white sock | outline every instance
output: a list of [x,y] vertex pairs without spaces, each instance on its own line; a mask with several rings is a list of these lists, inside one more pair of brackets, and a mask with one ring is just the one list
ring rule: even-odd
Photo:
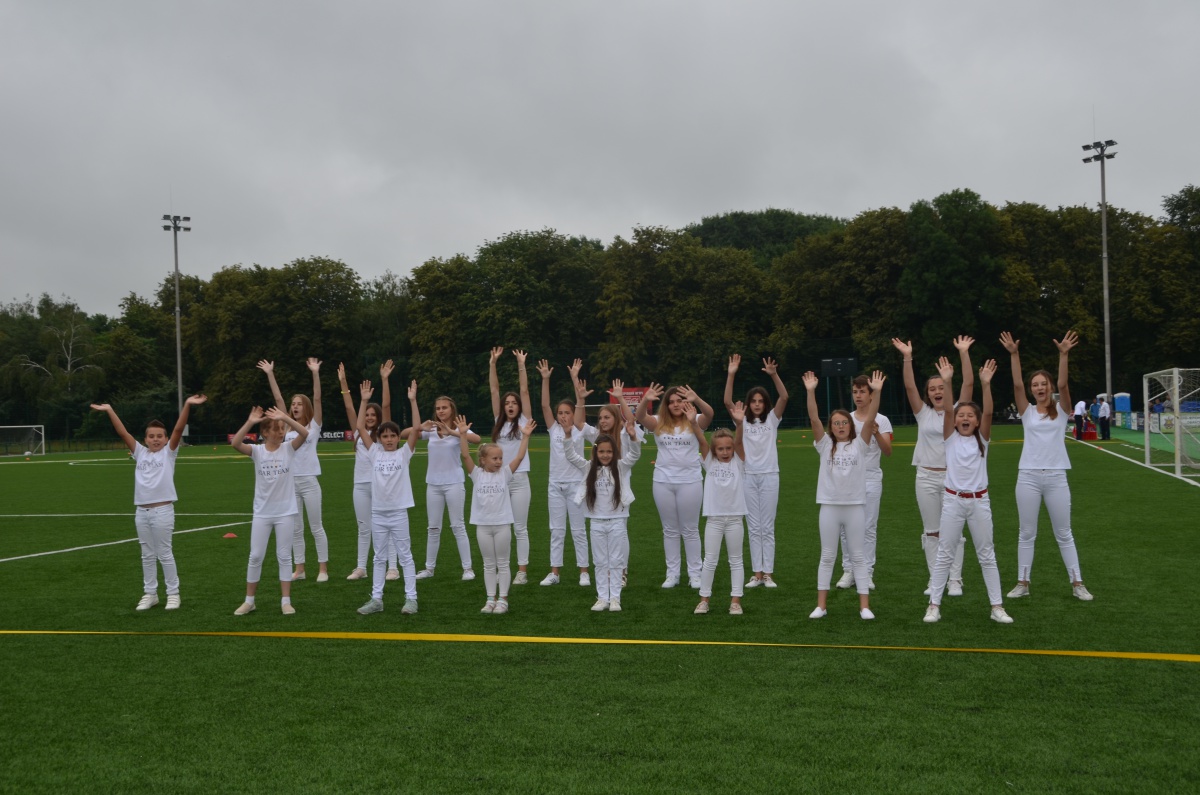
[[281,600],[281,604],[284,605],[289,605],[291,604],[291,600],[290,596],[284,596]]
[[255,603],[255,596],[249,595],[245,597],[245,603],[252,605],[256,604]]

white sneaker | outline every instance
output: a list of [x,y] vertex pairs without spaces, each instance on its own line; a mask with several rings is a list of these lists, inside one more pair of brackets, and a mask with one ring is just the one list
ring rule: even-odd
[[668,576],[663,582],[661,587],[665,589],[673,588],[679,585],[679,578],[676,576]]
[[924,617],[924,623],[937,623],[940,619],[940,609],[938,605],[929,604]]
[[399,579],[400,573],[398,569],[388,569],[388,570],[385,576],[385,580],[390,581],[394,581]]
[[949,580],[947,587],[947,595],[952,597],[963,596],[963,584],[961,580]]
[[497,600],[493,613],[496,614],[503,614],[509,612],[509,604],[506,598],[501,598]]
[[247,602],[243,602],[234,612],[234,615],[238,616],[245,615],[256,610],[256,604]]
[[868,608],[860,608],[860,618],[864,620],[873,620],[875,617],[874,613]]
[[363,568],[356,568],[345,578],[350,581],[364,579],[368,576],[366,570]]
[[609,602],[608,608],[610,612],[622,612],[622,607],[619,599],[614,599]]
[[621,578],[621,582],[622,588],[627,587],[628,583],[628,570],[623,570]]
[[710,609],[709,602],[708,600],[702,600],[696,607],[693,612],[697,615],[701,615],[709,613]]
[[840,589],[845,589],[852,588],[855,584],[855,579],[853,573],[850,571],[844,571],[844,572],[840,579],[836,582],[836,587]]
[[730,615],[743,615],[743,608],[741,603],[731,603],[728,611]]
[[1012,624],[1013,620],[1007,613],[1002,606],[993,606],[991,610],[991,619],[999,623],[1006,624]]
[[464,570],[461,579],[464,581],[470,581],[475,580],[476,576],[473,570],[469,568]]
[[179,608],[181,603],[181,599],[179,594],[167,595],[167,602],[165,608],[167,610],[174,610]]
[[281,611],[283,615],[293,615],[297,612],[294,607],[290,602],[285,604],[281,604]]
[[294,572],[292,576],[292,582],[306,580],[306,572]]
[[496,603],[493,598],[488,598],[480,612],[486,614],[490,614],[494,612],[495,607]]
[[555,585],[560,583],[560,578],[558,574],[551,572],[540,582],[540,585],[547,586]]
[[1030,592],[1028,585],[1019,583],[1007,594],[1007,598],[1014,599],[1029,596]]
[[356,610],[361,615],[367,615],[384,611],[384,606],[381,600],[378,600],[373,598]]
[[608,600],[598,599],[590,609],[594,612],[600,612],[608,610],[609,606]]
[[809,618],[812,619],[819,619],[824,617],[827,615],[827,611],[825,608],[817,607],[810,613]]
[[589,573],[585,571],[580,573],[579,584],[582,587],[591,587],[591,581]]
[[[1077,598],[1083,601],[1092,601],[1094,598],[1083,584],[1073,586],[1073,595]],[[168,603],[168,609],[170,609],[170,605]]]
[[[434,570],[426,568],[418,572],[415,577],[416,580],[420,580],[432,578],[434,575]],[[389,576],[390,578],[390,571]]]
[[932,588],[927,586],[927,588],[923,591],[923,595],[926,596],[931,596],[932,594]]
[[745,588],[755,588],[763,585],[763,581],[757,577],[753,576],[745,583]]
[[138,611],[145,611],[158,604],[159,600],[156,594],[144,594],[137,604],[135,608]]
[[772,574],[765,574],[763,580],[763,586],[767,588],[777,588],[778,586],[774,580]]
[[528,583],[528,577],[526,572],[519,570],[513,579],[512,582],[513,585],[523,585]]
[[329,576],[327,571],[319,572],[316,581],[318,583],[323,583],[329,581]]
[[409,615],[417,613],[418,611],[417,601],[414,599],[407,599],[401,609],[401,614]]
[[697,576],[689,576],[689,587],[693,589],[699,589],[701,586],[701,578]]

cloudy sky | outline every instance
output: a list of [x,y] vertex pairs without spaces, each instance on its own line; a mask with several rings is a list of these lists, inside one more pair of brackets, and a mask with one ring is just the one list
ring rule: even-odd
[[203,276],[237,263],[276,266],[311,254],[340,258],[368,279],[475,248],[512,230],[551,228],[608,241],[640,224],[678,227],[724,211],[775,207],[848,217],[870,208],[907,205],[957,187],[972,188],[990,202],[1031,201],[1052,207],[1099,202],[1099,167],[1082,164],[1080,144],[1110,137],[1121,143],[1107,173],[1111,204],[1158,216],[1162,196],[1200,181],[1199,2],[996,2],[575,1],[401,2],[0,0],[0,303],[48,292],[73,298],[88,312],[115,313],[127,293],[150,294],[172,268],[171,235],[160,228],[164,212],[192,216],[194,230],[180,239],[182,271]]

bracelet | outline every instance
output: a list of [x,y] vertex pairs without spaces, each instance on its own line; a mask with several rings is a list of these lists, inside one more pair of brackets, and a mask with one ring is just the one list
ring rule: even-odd
[[340,391],[343,394],[348,394],[351,392],[347,389],[345,389]]
[[906,358],[908,359],[903,359],[904,362],[910,362],[913,360],[910,358]]

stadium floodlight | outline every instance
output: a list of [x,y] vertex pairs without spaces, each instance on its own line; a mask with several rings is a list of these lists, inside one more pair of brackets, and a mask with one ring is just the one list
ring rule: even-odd
[[[177,389],[178,411],[182,414],[183,402],[181,334],[180,287],[178,236],[179,231],[191,232],[191,226],[181,226],[180,221],[190,222],[190,217],[164,215],[163,219],[172,223],[163,226],[164,231],[171,231],[173,235],[174,249],[175,303],[175,323],[177,367]],[[185,427],[185,436],[187,431]]]
[[1083,163],[1100,162],[1101,184],[1101,231],[1102,253],[1103,311],[1105,350],[1105,381],[1106,393],[1112,400],[1113,391],[1111,365],[1111,333],[1108,264],[1106,181],[1104,164],[1106,160],[1114,158],[1116,153],[1106,153],[1108,148],[1117,144],[1114,140],[1109,139],[1083,145],[1083,149],[1089,151],[1098,151],[1096,155],[1084,159]]

